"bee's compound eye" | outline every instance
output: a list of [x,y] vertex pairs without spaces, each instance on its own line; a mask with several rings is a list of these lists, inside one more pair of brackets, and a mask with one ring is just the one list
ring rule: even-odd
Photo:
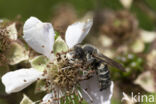
[[93,54],[93,53],[97,51],[95,48],[89,45],[86,45],[86,47],[85,45],[83,49],[85,53]]
[[81,58],[81,60],[84,56],[85,58],[85,54],[83,50],[80,46],[75,46],[74,48],[75,52],[75,56],[73,57],[77,58]]

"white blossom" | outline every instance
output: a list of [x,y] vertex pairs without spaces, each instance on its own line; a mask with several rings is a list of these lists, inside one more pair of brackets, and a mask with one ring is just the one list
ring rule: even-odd
[[[51,24],[49,23],[44,23],[35,17],[31,17],[25,22],[23,30],[24,35],[23,37],[29,46],[37,52],[46,56],[51,60],[53,56],[54,55],[50,52],[54,50],[53,49],[55,34],[54,30]],[[4,75],[3,74],[2,81],[5,86],[5,89],[7,93],[12,93],[17,92],[22,90],[34,82],[39,78],[41,79],[46,78],[42,76],[43,72],[41,72],[35,69],[31,68],[29,69],[20,69],[16,71],[9,72]],[[92,19],[88,19],[88,20],[80,22],[77,22],[69,26],[68,27],[65,36],[65,40],[69,48],[71,48],[75,45],[79,43],[81,43],[88,33],[93,23],[93,21]],[[80,84],[83,90],[86,86],[88,89],[87,93],[91,96],[90,97],[94,99],[93,102],[95,104],[110,104],[110,100],[112,96],[113,88],[113,81],[112,83],[110,87],[110,88],[100,92],[99,89],[97,76],[95,76],[89,80],[85,81],[82,81]],[[52,93],[48,93],[43,99],[43,101],[46,102],[52,95]],[[89,103],[89,101],[85,94],[83,92],[83,96]]]

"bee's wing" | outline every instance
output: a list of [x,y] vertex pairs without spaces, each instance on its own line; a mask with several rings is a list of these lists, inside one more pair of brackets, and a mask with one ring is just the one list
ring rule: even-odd
[[123,71],[125,71],[125,68],[120,64],[113,60],[102,54],[98,55],[99,54],[94,54],[94,57],[101,60],[110,65],[119,69]]

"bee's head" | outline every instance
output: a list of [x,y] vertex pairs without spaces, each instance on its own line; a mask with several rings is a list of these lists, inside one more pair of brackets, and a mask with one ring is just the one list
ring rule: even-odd
[[75,45],[74,48],[74,58],[83,59],[85,56],[85,54],[81,46],[79,45]]
[[97,49],[90,45],[85,45],[83,48],[83,49],[86,55],[87,54],[92,55],[92,54],[97,53]]

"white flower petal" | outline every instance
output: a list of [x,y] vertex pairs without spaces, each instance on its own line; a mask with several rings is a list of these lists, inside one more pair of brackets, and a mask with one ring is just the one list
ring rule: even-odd
[[126,8],[129,9],[131,7],[133,0],[120,0],[121,4]]
[[50,104],[47,102],[49,101],[53,102],[50,100],[52,100],[53,94],[51,93],[46,94],[43,98],[42,101],[42,103],[40,104],[48,104],[46,103]]
[[139,87],[141,87],[146,91],[152,93],[156,92],[155,87],[155,82],[154,77],[150,71],[146,71],[146,72],[141,73],[138,77],[134,82],[136,84],[141,86]]
[[69,48],[71,48],[75,45],[79,43],[81,43],[88,33],[91,28],[92,24],[93,24],[93,20],[92,19],[88,19],[88,20],[81,22],[77,22],[69,26],[68,27],[65,35],[65,39],[67,44]]
[[156,32],[151,31],[141,30],[140,32],[141,38],[144,42],[149,43],[155,40],[156,38]]
[[[81,88],[86,89],[88,90],[86,92],[89,94],[87,95],[83,92],[82,91],[82,95],[86,101],[90,104],[90,103],[93,104],[111,104],[111,99],[113,92],[114,83],[112,81],[111,84],[110,88],[107,89],[102,91],[98,90],[101,88],[99,88],[99,84],[97,76],[95,75],[94,77],[88,80],[82,81],[80,84]],[[90,100],[93,99],[93,102]],[[90,95],[91,99],[89,97]]]
[[0,23],[1,23],[5,20],[2,19],[0,19]]
[[42,76],[42,72],[36,70],[36,69],[31,68],[29,69],[20,69],[15,71],[9,72],[2,76],[2,82],[5,86],[6,93],[9,93],[7,94],[17,92],[22,90],[37,80],[38,78],[43,79],[44,77]]
[[99,40],[101,43],[103,47],[111,47],[113,43],[113,40],[109,37],[106,35],[101,34],[99,38]]
[[138,40],[134,41],[131,47],[132,51],[136,53],[139,53],[144,51],[145,47],[144,41],[140,39],[136,39]]
[[23,37],[24,39],[30,47],[34,49],[35,51],[44,55],[48,57],[50,57],[51,53],[51,52],[53,48],[55,33],[51,24],[49,23],[43,23],[38,19],[34,17],[30,17],[25,23],[24,26],[24,30],[23,28],[24,35]]
[[148,54],[146,57],[147,59],[147,63],[150,68],[154,67],[152,68],[154,68],[156,63],[156,49],[154,49],[149,53]]

